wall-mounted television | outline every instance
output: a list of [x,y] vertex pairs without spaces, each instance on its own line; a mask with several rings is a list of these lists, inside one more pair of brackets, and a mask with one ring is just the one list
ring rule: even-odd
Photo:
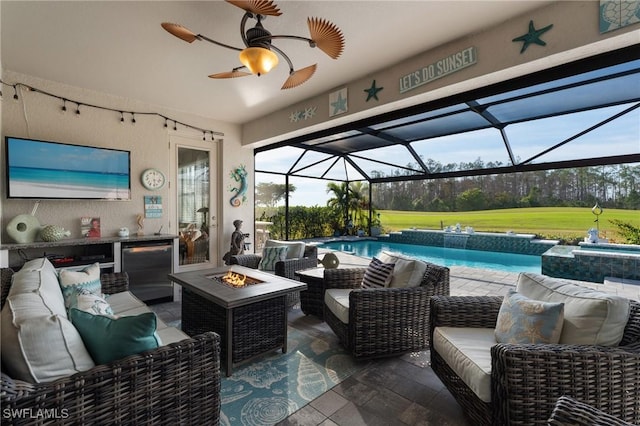
[[89,199],[112,200],[131,200],[130,152],[128,151],[12,137],[5,137],[6,152],[5,159],[7,197],[25,199]]

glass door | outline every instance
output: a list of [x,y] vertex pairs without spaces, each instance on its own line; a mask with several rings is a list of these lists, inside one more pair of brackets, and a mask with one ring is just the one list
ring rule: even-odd
[[203,142],[190,141],[186,142],[182,139],[172,137],[172,150],[175,158],[174,179],[175,184],[173,188],[175,212],[174,216],[176,221],[179,238],[178,269],[182,271],[194,269],[209,268],[217,265],[217,207],[211,203],[215,200],[216,181],[216,147],[213,142],[201,141]]

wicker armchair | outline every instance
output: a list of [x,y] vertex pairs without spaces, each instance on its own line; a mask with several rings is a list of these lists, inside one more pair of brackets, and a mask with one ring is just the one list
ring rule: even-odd
[[566,396],[562,396],[558,400],[549,419],[548,424],[551,426],[635,426],[632,424],[621,420],[583,403]]
[[426,349],[429,345],[430,298],[435,295],[449,295],[449,268],[428,263],[426,271],[418,287],[404,288],[360,289],[365,269],[361,268],[339,269],[325,269],[324,274],[325,289],[335,288],[356,289],[349,293],[349,321],[346,325],[325,306],[324,318],[341,342],[352,354],[355,358],[364,359],[396,355]]
[[[431,343],[431,358],[432,368],[461,406],[474,425],[546,425],[558,398],[563,395],[570,396],[621,419],[633,423],[640,423],[640,328],[640,303],[632,300],[630,317],[625,328],[623,339],[618,347],[550,344],[497,344],[491,348],[491,403],[482,402],[476,395],[443,360]],[[435,327],[462,327],[495,328],[498,313],[502,303],[502,296],[461,296],[439,297],[431,298],[431,341]]]
[[[143,353],[134,355],[51,382],[33,384],[15,380],[2,371],[0,385],[1,424],[6,425],[72,425],[87,424],[137,425],[218,424],[220,415],[220,388],[219,335],[209,332]],[[110,294],[128,290],[128,278],[126,273],[103,275],[101,279],[103,292]],[[2,307],[5,302],[11,282],[12,270],[3,267],[0,275],[2,279]]]
[[[317,255],[318,251],[316,245],[305,245],[304,257],[300,258],[290,259],[276,262],[275,267],[275,274],[280,276],[299,281],[299,279],[294,272],[304,269],[312,268],[318,266]],[[242,255],[233,255],[230,260],[230,264],[236,264],[254,269],[257,269],[261,259],[261,254],[244,254]],[[300,299],[299,291],[287,294],[287,305],[290,307],[298,303]]]

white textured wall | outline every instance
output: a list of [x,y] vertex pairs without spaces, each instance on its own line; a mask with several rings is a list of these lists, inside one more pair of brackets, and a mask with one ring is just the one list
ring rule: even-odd
[[[75,104],[68,102],[66,114],[61,111],[62,103],[59,99],[21,89],[18,102],[5,95],[2,104],[2,155],[4,156],[4,136],[24,137],[68,143],[131,150],[132,200],[125,201],[42,200],[36,214],[41,224],[56,224],[70,230],[75,238],[80,237],[79,219],[83,216],[100,216],[103,235],[115,235],[122,225],[136,231],[136,215],[144,213],[143,195],[162,195],[164,205],[163,219],[145,219],[145,233],[153,233],[163,226],[163,232],[178,233],[173,219],[169,214],[169,204],[172,200],[170,185],[155,193],[142,188],[139,177],[143,170],[150,167],[158,168],[170,176],[169,132],[187,138],[203,139],[201,133],[178,126],[178,132],[173,132],[171,123],[168,129],[164,127],[164,120],[158,116],[136,115],[136,125],[131,124],[131,114],[125,114],[125,124],[120,123],[120,113],[81,106],[79,117],[75,113]],[[223,142],[218,142],[218,206],[219,252],[224,253],[233,228],[232,221],[238,217],[247,223],[246,232],[254,233],[250,226],[253,219],[253,181],[248,192],[249,201],[241,207],[233,208],[226,202],[231,195],[227,188],[233,183],[228,176],[231,168],[241,163],[247,166],[249,176],[253,176],[253,151],[240,146],[240,126],[168,110],[107,94],[90,91],[5,70],[2,79],[9,84],[20,83],[69,99],[119,110],[155,112],[201,128],[224,133]],[[5,229],[7,222],[17,214],[30,213],[34,205],[32,200],[6,200],[5,182],[2,178],[2,242],[10,242]],[[1,175],[5,176],[3,157]]]

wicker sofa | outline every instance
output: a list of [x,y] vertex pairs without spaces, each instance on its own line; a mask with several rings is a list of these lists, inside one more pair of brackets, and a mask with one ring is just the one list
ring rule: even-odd
[[[455,329],[468,328],[476,331],[477,336],[495,328],[503,300],[500,296],[436,296],[431,299],[431,361],[433,370],[453,395],[474,425],[546,425],[559,397],[566,395],[628,422],[640,425],[640,327],[640,302],[629,300],[628,320],[621,329],[622,339],[617,346],[605,346],[593,344],[531,344],[495,343],[489,348],[490,402],[483,400],[472,388],[436,348],[434,342],[434,333],[438,327]],[[553,280],[545,276],[540,280]]]
[[[158,333],[164,342],[173,341],[155,349],[133,355],[50,381],[27,382],[10,377],[3,360],[0,388],[1,420],[2,425],[39,425],[96,424],[133,425],[219,424],[220,412],[220,365],[219,358],[220,344],[218,335],[210,332],[177,341],[171,337],[184,335],[178,330],[172,330],[168,327],[160,329],[161,322],[158,318]],[[102,292],[109,295],[126,295],[128,288],[128,277],[126,273],[101,275]],[[2,308],[7,306],[14,274],[10,268],[1,268]],[[135,311],[145,311],[147,307],[141,306]]]
[[[426,266],[425,272],[417,277],[419,284],[414,287],[361,288],[365,269],[361,268],[324,269],[324,319],[342,343],[356,359],[365,359],[396,355],[426,349],[429,345],[430,298],[435,295],[449,295],[449,268],[425,262]],[[342,307],[348,309],[348,321],[335,312],[336,300],[341,298]],[[349,289],[347,292],[331,289]]]

